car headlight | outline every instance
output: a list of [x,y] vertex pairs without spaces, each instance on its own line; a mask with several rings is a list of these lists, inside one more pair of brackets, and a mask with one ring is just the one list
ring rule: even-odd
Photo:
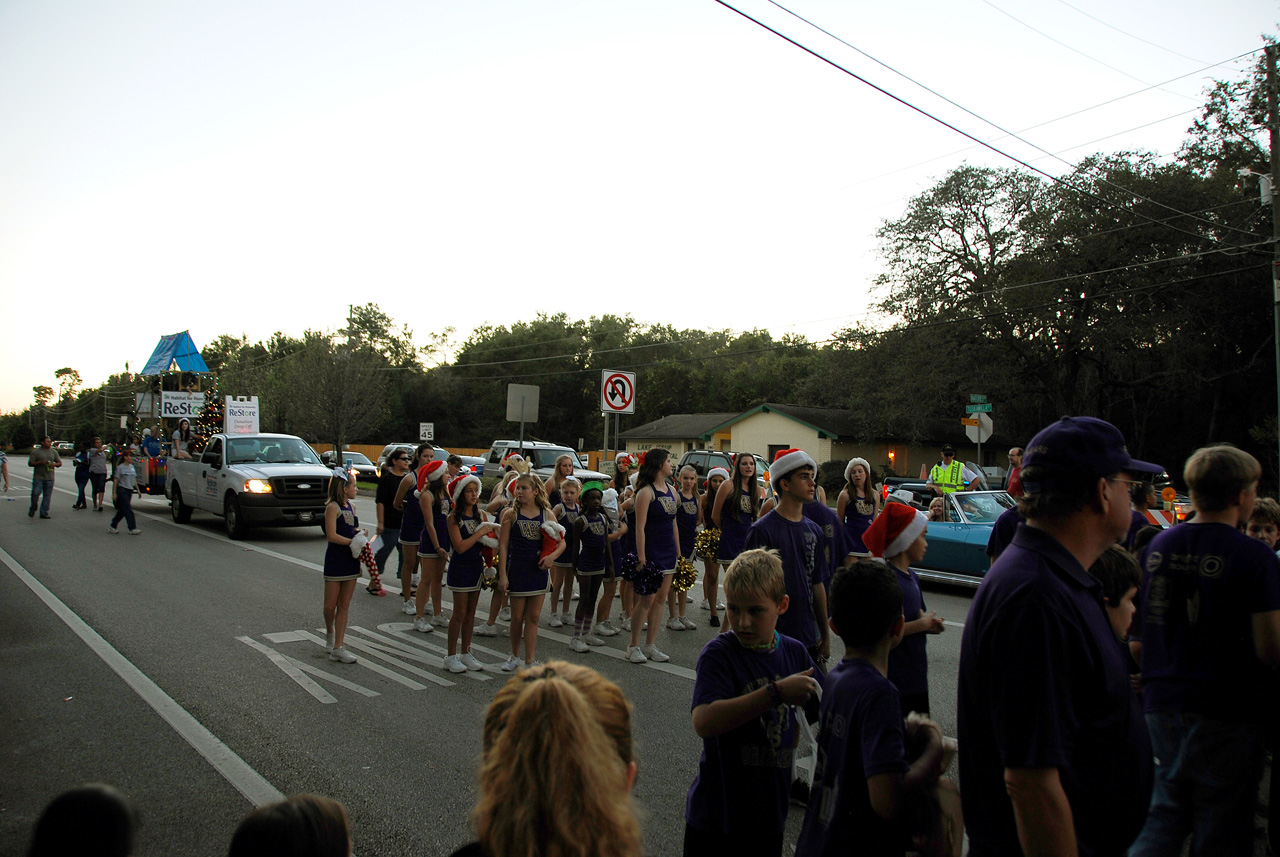
[[256,479],[249,479],[244,484],[244,491],[248,493],[257,494],[267,494],[272,492],[272,487],[268,481]]

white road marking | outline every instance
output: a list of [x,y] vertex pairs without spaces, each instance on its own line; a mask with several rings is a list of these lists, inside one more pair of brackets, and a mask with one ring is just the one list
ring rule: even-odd
[[[369,662],[368,657],[357,661],[356,665],[372,671],[415,691],[424,690],[426,686],[405,677],[379,664]],[[299,631],[306,639],[323,647],[324,639],[304,631]],[[443,686],[453,686],[453,683],[440,679],[435,680]],[[362,648],[363,644],[354,641],[350,641],[353,646]]]
[[61,620],[162,718],[255,807],[285,799],[284,795],[192,716],[74,612],[36,579],[4,550],[0,548],[0,559]]
[[[443,659],[434,655],[420,654],[404,642],[374,632],[358,626],[349,626],[348,631],[357,631],[384,645],[379,647],[400,654],[411,659],[443,668]],[[440,653],[448,653],[443,647],[433,645],[425,640],[414,640],[420,647]],[[491,679],[474,671],[469,671],[462,674],[474,680],[487,681]],[[369,645],[377,645],[376,642]]]
[[[388,646],[373,642],[369,642],[348,636],[346,642],[351,646],[371,657],[375,657],[389,662],[403,670],[433,683],[446,687],[452,687],[455,683],[437,675],[404,662],[393,655],[410,656],[409,654]],[[425,656],[418,656],[425,662]]]
[[337,698],[333,696],[318,684],[307,676],[285,656],[247,636],[239,636],[235,638],[263,654],[284,673],[318,701],[324,704],[332,704],[337,702]]
[[277,644],[281,644],[291,642],[298,642],[306,640],[301,634],[295,631],[289,631],[287,632],[280,632],[267,634],[263,635],[265,639]]

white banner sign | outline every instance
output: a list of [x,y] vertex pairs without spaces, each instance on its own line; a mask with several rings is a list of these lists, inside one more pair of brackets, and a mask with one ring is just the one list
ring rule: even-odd
[[225,433],[229,435],[240,434],[255,434],[259,432],[259,410],[258,397],[235,397],[227,396],[225,406]]
[[205,401],[204,393],[198,392],[186,392],[162,391],[161,417],[168,419],[180,419],[185,418],[190,421],[194,421]]

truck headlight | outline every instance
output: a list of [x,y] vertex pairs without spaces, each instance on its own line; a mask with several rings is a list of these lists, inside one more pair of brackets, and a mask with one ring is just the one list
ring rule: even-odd
[[249,479],[244,484],[244,491],[248,493],[257,494],[266,494],[272,492],[272,487],[268,481],[256,479]]

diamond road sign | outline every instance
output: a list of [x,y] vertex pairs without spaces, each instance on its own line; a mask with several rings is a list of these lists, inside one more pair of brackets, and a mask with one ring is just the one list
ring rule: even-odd
[[983,413],[992,412],[992,405],[988,403],[976,404],[967,405],[965,409],[967,413]]

